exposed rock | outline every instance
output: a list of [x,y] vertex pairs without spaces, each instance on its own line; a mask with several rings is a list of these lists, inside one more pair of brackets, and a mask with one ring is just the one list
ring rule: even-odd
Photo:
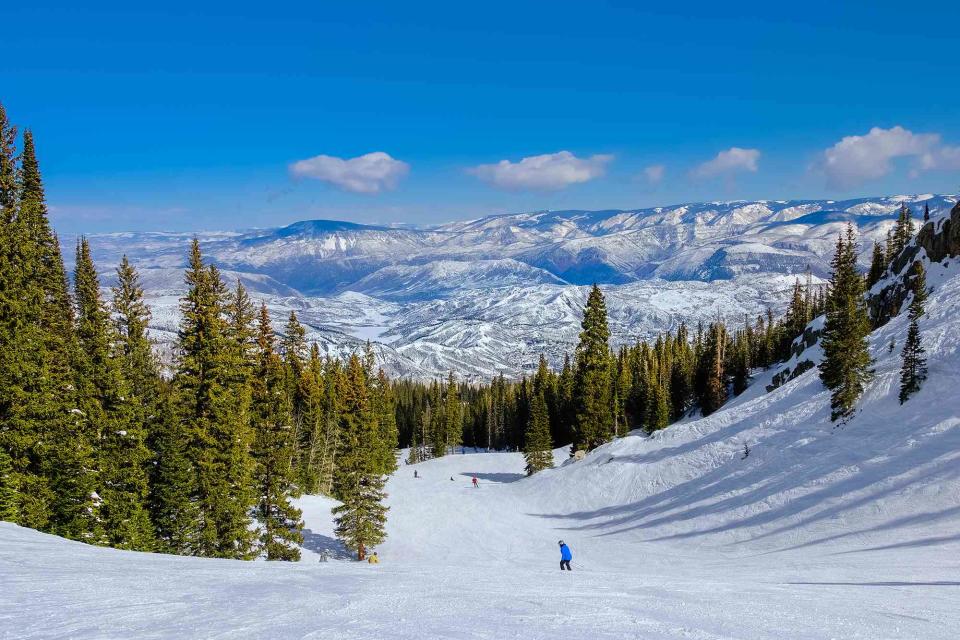
[[892,261],[888,273],[902,275],[885,286],[878,292],[868,297],[868,305],[872,321],[875,328],[883,325],[898,314],[910,292],[915,270],[914,266],[922,250],[931,262],[940,262],[947,258],[960,256],[960,202],[952,208],[949,217],[927,222],[911,243],[906,246]]

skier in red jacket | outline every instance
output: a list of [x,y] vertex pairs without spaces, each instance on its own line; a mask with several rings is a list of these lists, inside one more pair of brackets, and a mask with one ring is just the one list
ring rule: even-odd
[[472,479],[472,483],[475,488],[478,488],[478,480],[476,476],[473,476]]

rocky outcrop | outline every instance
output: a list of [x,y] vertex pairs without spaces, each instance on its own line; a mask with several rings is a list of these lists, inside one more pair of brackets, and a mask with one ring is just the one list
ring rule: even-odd
[[874,327],[880,327],[899,313],[911,289],[916,261],[923,250],[931,263],[940,262],[947,258],[960,255],[960,202],[953,207],[948,217],[926,223],[911,243],[893,259],[888,272],[902,275],[868,297],[868,305]]

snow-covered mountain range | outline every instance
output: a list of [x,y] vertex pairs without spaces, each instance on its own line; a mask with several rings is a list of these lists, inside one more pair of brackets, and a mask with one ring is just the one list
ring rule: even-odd
[[[872,242],[884,238],[904,201],[920,216],[926,204],[934,218],[948,213],[956,196],[923,194],[836,201],[820,200],[709,202],[631,210],[530,212],[487,217],[426,228],[398,228],[319,220],[301,221],[282,228],[198,234],[205,255],[232,280],[238,278],[269,307],[279,327],[293,309],[307,326],[311,337],[329,353],[346,353],[370,340],[393,375],[438,376],[450,370],[481,380],[502,372],[514,377],[532,368],[542,352],[557,366],[575,344],[587,286],[599,282],[607,295],[614,342],[623,343],[651,337],[678,324],[722,318],[737,324],[770,308],[781,312],[794,280],[809,269],[816,282],[827,275],[837,233],[850,220],[860,228],[863,261],[869,257]],[[191,233],[117,233],[89,236],[96,261],[107,276],[124,252],[141,271],[154,313],[154,334],[162,345],[171,345],[177,323],[177,303]]]

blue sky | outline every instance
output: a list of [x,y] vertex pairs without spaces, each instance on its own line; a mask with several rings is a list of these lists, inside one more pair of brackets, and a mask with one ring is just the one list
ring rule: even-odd
[[4,54],[0,59],[0,97],[13,121],[34,130],[56,226],[65,232],[156,229],[178,230],[272,226],[313,217],[372,223],[433,223],[494,213],[535,209],[636,207],[706,199],[825,197],[955,191],[960,187],[960,70],[955,41],[960,2],[887,2],[723,3],[549,2],[452,2],[166,3],[139,9],[136,3],[55,3],[41,1],[0,7]]

